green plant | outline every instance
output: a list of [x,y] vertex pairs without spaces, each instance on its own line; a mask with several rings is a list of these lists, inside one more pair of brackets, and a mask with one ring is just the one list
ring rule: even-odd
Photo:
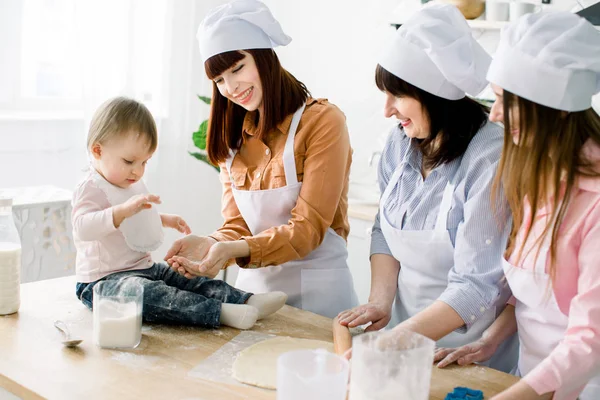
[[[193,142],[195,146],[201,151],[197,152],[188,152],[189,154],[197,159],[206,163],[218,171],[220,171],[219,167],[214,165],[209,161],[206,150],[207,135],[208,119],[201,122],[197,131],[193,132],[192,137]],[[211,103],[211,99],[208,97],[197,95],[198,99],[208,105],[212,104]]]

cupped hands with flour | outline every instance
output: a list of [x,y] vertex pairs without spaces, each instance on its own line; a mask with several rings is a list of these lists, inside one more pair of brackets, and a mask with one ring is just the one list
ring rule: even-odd
[[189,235],[176,241],[168,251],[165,259],[174,270],[190,279],[196,276],[203,276],[213,278],[223,269],[227,266],[230,260],[249,256],[250,250],[248,244],[244,241],[222,242],[217,242],[213,237]]
[[135,280],[143,289],[143,320],[149,322],[191,325],[217,329],[221,324],[241,329],[250,329],[257,320],[275,312],[285,304],[286,294],[279,292],[254,295],[237,289],[220,280],[203,277],[191,279],[182,276],[165,264],[152,262],[150,253],[163,243],[163,227],[173,228],[184,234],[191,234],[191,229],[179,215],[159,214],[156,206],[161,203],[159,196],[149,193],[142,179],[146,165],[157,147],[157,131],[153,117],[145,106],[134,100],[126,98],[114,98],[103,104],[93,117],[88,136],[88,150],[91,161],[88,175],[76,188],[73,199],[73,215],[74,239],[77,252],[76,272],[77,276],[76,295],[90,310],[94,305],[93,288],[100,282],[111,281],[116,291]]

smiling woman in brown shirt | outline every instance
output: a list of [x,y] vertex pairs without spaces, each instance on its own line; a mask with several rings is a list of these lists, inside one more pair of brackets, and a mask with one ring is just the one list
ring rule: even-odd
[[213,92],[208,131],[208,155],[211,161],[221,167],[223,226],[208,237],[188,236],[175,242],[166,258],[171,266],[189,278],[196,276],[214,276],[234,258],[241,269],[235,286],[249,292],[285,291],[288,295],[288,304],[330,317],[357,303],[352,278],[347,266],[346,240],[349,229],[347,215],[348,178],[351,161],[351,150],[344,114],[325,99],[313,99],[305,86],[282,67],[272,47],[286,44],[290,41],[264,4],[254,0],[247,0],[227,4],[212,11],[199,27],[198,37],[207,75],[213,82]]

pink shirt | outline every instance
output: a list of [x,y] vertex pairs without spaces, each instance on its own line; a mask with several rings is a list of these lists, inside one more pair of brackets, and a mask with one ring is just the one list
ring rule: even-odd
[[[559,231],[556,260],[557,273],[553,289],[560,311],[568,317],[568,327],[563,340],[539,365],[523,378],[538,394],[553,392],[565,385],[574,389],[583,388],[589,379],[600,373],[600,178],[581,178],[576,182],[573,192],[573,197]],[[530,236],[526,243],[521,262],[516,263],[516,253],[510,257],[510,264],[533,270],[535,251],[527,252],[539,238],[552,210],[544,206],[538,212],[535,218]],[[600,149],[589,141],[582,150],[600,166]],[[531,214],[530,203],[526,203],[524,219],[528,220]],[[519,233],[519,237],[530,228],[526,222]],[[548,273],[550,257],[545,268]]]
[[96,281],[112,273],[124,271],[150,268],[153,264],[150,253],[137,252],[129,248],[121,231],[115,228],[113,221],[113,210],[104,192],[91,180],[91,172],[77,187],[73,195],[72,206],[73,235],[76,252],[76,275],[78,282],[87,283]]

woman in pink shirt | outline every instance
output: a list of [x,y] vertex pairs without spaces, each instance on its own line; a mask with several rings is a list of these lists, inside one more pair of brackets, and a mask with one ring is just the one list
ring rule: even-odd
[[518,330],[520,351],[517,374],[524,379],[496,396],[492,400],[517,399],[522,400],[542,398],[600,400],[600,117],[591,107],[591,97],[600,90],[600,32],[585,20],[571,13],[555,12],[528,15],[504,28],[496,55],[487,75],[497,98],[489,118],[505,125],[505,141],[495,187],[505,190],[514,223],[508,241],[504,264],[505,275],[514,296],[510,304],[478,342],[456,349],[437,349],[436,359],[440,368],[456,361],[461,365],[488,359],[505,339]]

